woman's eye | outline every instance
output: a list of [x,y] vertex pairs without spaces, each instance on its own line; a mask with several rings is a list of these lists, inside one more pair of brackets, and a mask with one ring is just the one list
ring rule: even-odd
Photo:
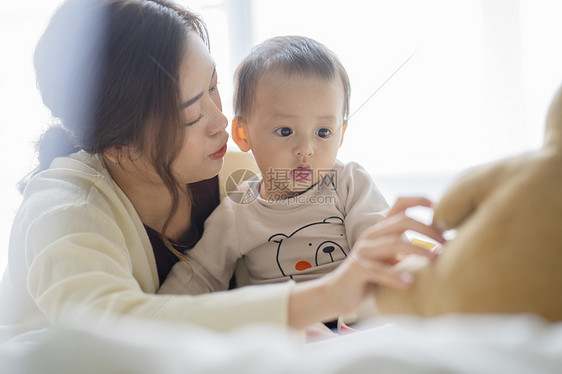
[[217,91],[218,87],[218,83],[213,86],[214,87],[209,88],[209,93],[213,93],[213,92]]
[[287,137],[291,135],[293,133],[292,129],[291,129],[287,127],[281,127],[283,128],[276,129],[275,132],[279,135],[283,137]]
[[322,129],[318,129],[315,133],[315,135],[319,136],[321,138],[326,138],[330,136],[332,132],[330,129],[326,128],[320,128]]
[[200,121],[203,117],[203,116],[202,112],[195,120],[187,123],[184,125],[187,127],[191,126],[195,124]]

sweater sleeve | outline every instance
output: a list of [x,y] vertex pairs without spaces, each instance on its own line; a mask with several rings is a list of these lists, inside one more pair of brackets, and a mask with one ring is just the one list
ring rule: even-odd
[[350,162],[344,166],[340,171],[337,182],[337,190],[345,217],[345,227],[349,246],[351,249],[365,229],[374,224],[384,217],[386,212],[389,207],[385,199],[366,170],[358,164],[354,162]]
[[164,282],[158,290],[158,294],[183,294],[196,295],[210,292],[227,290],[236,265],[236,261],[241,257],[238,242],[238,234],[235,221],[234,207],[230,199],[224,199],[205,222],[203,236],[195,246],[185,252],[188,263],[181,261],[175,264]]
[[106,317],[122,315],[172,322],[193,323],[217,330],[226,330],[250,323],[262,323],[287,324],[288,302],[291,285],[285,284],[262,287],[252,287],[242,290],[222,292],[199,296],[182,296],[156,295],[143,292],[136,277],[138,269],[133,266],[135,249],[128,248],[122,232],[114,219],[95,207],[85,204],[60,208],[37,217],[32,223],[24,236],[28,267],[27,278],[28,291],[32,300],[52,325],[84,317],[102,320]]

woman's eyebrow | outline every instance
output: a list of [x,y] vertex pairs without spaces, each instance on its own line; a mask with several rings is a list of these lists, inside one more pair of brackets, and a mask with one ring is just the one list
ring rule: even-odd
[[202,92],[182,103],[182,108],[186,108],[194,104],[195,103],[202,97],[203,93],[204,92]]
[[[182,103],[182,109],[184,109],[194,104],[195,103],[202,97],[203,93],[204,92],[202,92]],[[217,72],[216,69],[216,65],[214,65],[213,68],[213,72],[211,77],[211,81],[213,79]]]

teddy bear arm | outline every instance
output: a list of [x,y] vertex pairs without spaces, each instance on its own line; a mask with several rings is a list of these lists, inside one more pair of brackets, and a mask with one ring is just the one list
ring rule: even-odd
[[477,209],[478,205],[484,200],[495,187],[499,181],[502,175],[503,165],[499,164],[496,165],[483,167],[471,171],[464,175],[451,186],[436,205],[434,211],[433,224],[440,229],[445,230],[456,228]]

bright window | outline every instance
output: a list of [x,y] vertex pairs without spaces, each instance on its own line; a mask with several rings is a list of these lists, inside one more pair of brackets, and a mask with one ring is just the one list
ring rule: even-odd
[[[348,70],[352,85],[351,120],[339,157],[344,161],[357,160],[369,170],[390,202],[400,193],[421,193],[436,199],[452,177],[467,167],[538,148],[543,134],[543,124],[549,102],[562,80],[562,49],[558,48],[562,27],[562,3],[555,1],[508,0],[490,1],[456,0],[345,1],[325,0],[286,0],[282,1],[244,0],[195,0],[187,3],[202,14],[209,27],[212,51],[219,73],[220,87],[226,114],[231,119],[232,74],[236,65],[253,44],[276,35],[299,34],[315,38],[337,53]],[[20,197],[14,186],[33,166],[33,142],[49,122],[49,113],[43,106],[35,88],[32,58],[34,46],[59,0],[43,0],[30,6],[25,2],[8,2],[0,12],[0,43],[3,47],[0,92],[2,123],[0,127],[0,153],[2,169],[0,227],[0,269],[4,267],[7,252],[9,232]]]

